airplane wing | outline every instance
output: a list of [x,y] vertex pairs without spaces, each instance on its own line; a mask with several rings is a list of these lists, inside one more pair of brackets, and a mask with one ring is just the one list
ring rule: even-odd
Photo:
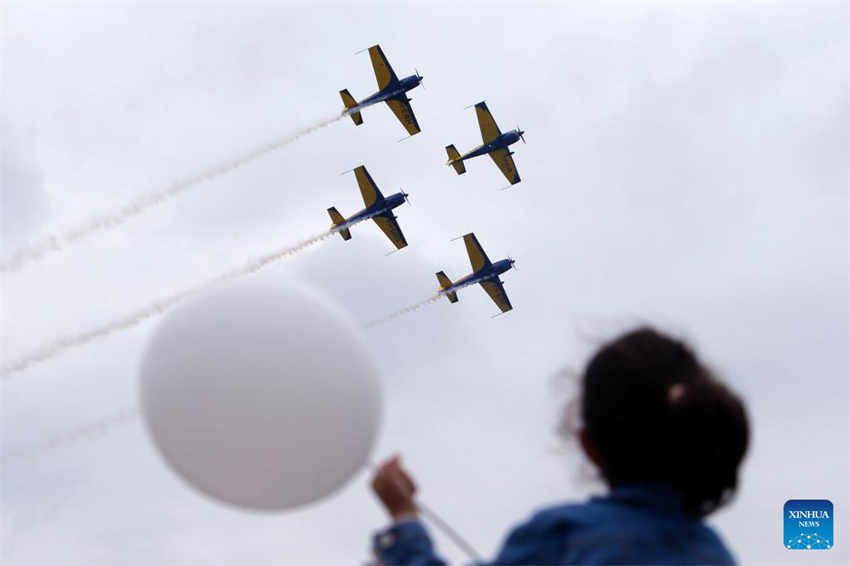
[[475,105],[476,112],[482,137],[484,143],[488,143],[499,137],[501,133],[484,100]]
[[396,76],[379,45],[374,45],[368,49],[370,57],[378,84],[379,89],[382,90],[389,85],[398,81]]
[[406,240],[397,221],[392,213],[387,213],[375,216],[372,218],[379,227],[398,249],[408,246]]
[[506,312],[512,310],[512,306],[508,298],[503,285],[502,282],[497,279],[495,280],[490,280],[480,283],[482,287],[496,304],[502,312]]
[[387,104],[411,136],[421,131],[412,109],[405,96],[401,98],[393,98],[385,101]]
[[382,194],[372,179],[365,167],[361,165],[354,170],[355,174],[361,193],[362,197],[367,208],[384,198]]
[[476,272],[485,267],[491,264],[489,259],[473,233],[469,233],[464,236],[464,240],[469,258],[472,266],[473,272]]
[[488,153],[489,155],[502,172],[512,186],[513,185],[520,182],[520,177],[510,154],[507,149],[503,148]]

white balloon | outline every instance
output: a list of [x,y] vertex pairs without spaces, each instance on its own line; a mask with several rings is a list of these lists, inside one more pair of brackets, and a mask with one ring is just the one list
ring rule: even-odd
[[367,463],[380,424],[382,409],[380,378],[360,330],[345,314],[320,296],[296,284],[273,282],[254,277],[218,286],[182,304],[167,315],[154,332],[143,358],[140,383],[140,401],[147,428],[161,455],[176,472],[197,489],[224,502],[259,510],[279,510],[311,503],[336,490]]

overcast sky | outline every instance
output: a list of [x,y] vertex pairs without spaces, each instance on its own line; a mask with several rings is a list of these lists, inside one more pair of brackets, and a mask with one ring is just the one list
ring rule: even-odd
[[[373,225],[355,226],[352,240],[331,239],[256,276],[297,278],[322,290],[364,322],[430,296],[441,268],[453,279],[470,270],[462,243],[449,239],[473,230],[493,260],[512,254],[520,268],[503,276],[515,311],[491,321],[497,308],[480,289],[463,290],[456,305],[443,301],[366,332],[384,373],[387,412],[376,452],[379,457],[400,449],[418,480],[423,497],[488,556],[497,549],[506,530],[543,504],[575,499],[602,490],[571,446],[554,436],[558,411],[570,387],[558,372],[579,369],[599,341],[646,321],[686,337],[747,402],[755,430],[738,500],[711,520],[745,563],[847,563],[850,558],[848,375],[848,161],[847,9],[845,3],[577,3],[456,6],[429,2],[399,5],[183,4],[174,6],[119,3],[86,5],[2,5],[2,255],[76,224],[339,111],[342,87],[360,99],[376,89],[368,55],[352,53],[379,42],[399,77],[420,71],[427,87],[410,92],[423,133],[398,144],[404,130],[386,107],[367,108],[362,127],[345,120],[188,192],[121,226],[3,277],[3,355],[6,362],[61,334],[91,328],[328,226],[329,205],[348,215],[363,207],[353,176],[338,173],[364,163],[385,194],[404,187],[414,204],[396,210],[410,247],[387,258],[391,245]],[[367,557],[368,534],[386,521],[360,474],[335,496],[303,511],[262,516],[224,507],[185,487],[158,458],[138,419],[96,436],[5,465],[2,481],[3,563],[304,563],[357,563]],[[3,453],[64,433],[135,405],[139,357],[154,324],[148,323],[14,375],[1,385]],[[481,142],[474,111],[463,108],[484,98],[503,131],[521,125],[528,143],[512,147],[522,182],[511,190],[489,158],[471,160],[463,177],[444,165],[446,144],[467,150]],[[803,556],[781,547],[781,508],[791,498],[828,498],[836,505],[836,548]],[[461,558],[445,540],[437,539],[446,555]]]

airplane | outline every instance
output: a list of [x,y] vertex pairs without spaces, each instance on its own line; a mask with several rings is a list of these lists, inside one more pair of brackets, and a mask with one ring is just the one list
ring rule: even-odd
[[356,126],[363,123],[361,110],[374,104],[385,102],[390,108],[411,136],[421,131],[409,102],[413,99],[407,97],[407,92],[421,84],[423,77],[417,73],[399,80],[378,44],[368,48],[369,53],[378,85],[379,91],[358,102],[346,88],[340,92],[345,108],[343,114],[350,115]]
[[504,259],[494,263],[490,261],[473,232],[463,236],[467,252],[473,269],[472,273],[453,282],[446,275],[443,270],[436,273],[439,284],[439,294],[446,296],[451,303],[455,303],[459,300],[457,294],[460,289],[478,283],[485,291],[501,310],[500,314],[511,310],[512,306],[508,298],[499,275],[511,269],[516,261],[511,258]]
[[474,104],[483,140],[483,144],[462,155],[457,150],[453,144],[445,147],[449,158],[446,164],[453,166],[459,176],[466,172],[464,161],[481,155],[488,154],[503,173],[512,186],[521,180],[512,158],[513,152],[507,148],[521,139],[525,143],[522,130],[518,127],[514,130],[502,133],[498,127],[484,101]]
[[398,249],[406,247],[407,243],[394,214],[393,209],[408,201],[408,194],[402,191],[385,198],[372,179],[365,166],[361,165],[353,170],[355,174],[366,208],[345,219],[334,206],[327,210],[332,221],[332,232],[338,232],[345,241],[351,238],[350,228],[361,221],[372,219]]

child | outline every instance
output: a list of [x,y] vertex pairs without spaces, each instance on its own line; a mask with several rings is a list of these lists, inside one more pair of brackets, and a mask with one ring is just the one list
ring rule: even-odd
[[[701,519],[729,501],[737,486],[738,469],[748,446],[748,422],[743,403],[705,368],[686,345],[647,327],[628,333],[605,345],[592,357],[583,375],[580,399],[582,426],[577,433],[584,452],[600,472],[610,491],[585,503],[556,505],[542,510],[510,533],[492,564],[734,564],[734,558],[716,533]],[[434,550],[426,530],[418,520],[414,499],[415,485],[395,457],[384,464],[374,476],[373,489],[394,520],[393,525],[374,536],[374,551],[383,564],[445,564]]]

